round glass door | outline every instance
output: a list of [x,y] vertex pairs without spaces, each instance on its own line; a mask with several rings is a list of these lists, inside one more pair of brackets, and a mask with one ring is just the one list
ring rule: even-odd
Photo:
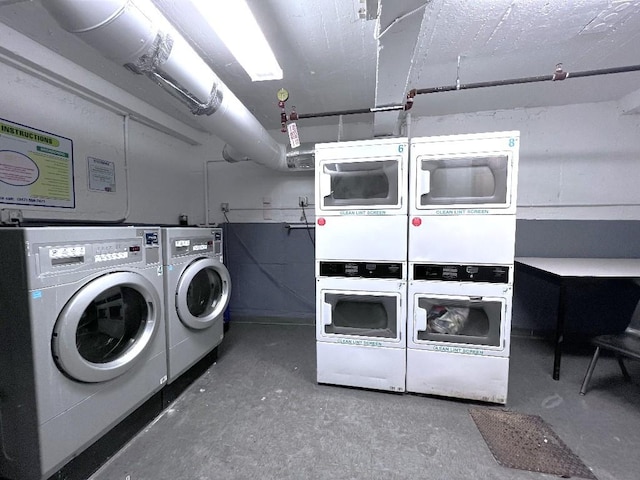
[[223,264],[213,259],[199,259],[188,266],[179,280],[176,292],[176,310],[181,321],[187,326],[194,329],[203,329],[208,327],[219,319],[227,305],[230,297],[230,280],[228,271]]
[[70,377],[85,382],[100,382],[110,380],[129,370],[140,358],[149,345],[157,329],[160,299],[153,286],[147,279],[134,272],[117,272],[99,277],[86,285],[75,294],[60,313],[54,329],[52,340],[53,355],[60,369]]

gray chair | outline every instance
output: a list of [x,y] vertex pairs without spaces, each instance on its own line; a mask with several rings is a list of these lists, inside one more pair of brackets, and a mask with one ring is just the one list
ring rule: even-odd
[[602,349],[612,351],[617,359],[623,375],[626,380],[630,382],[630,377],[626,368],[623,362],[623,357],[640,360],[640,303],[639,303],[632,316],[629,324],[623,333],[602,335],[593,338],[592,342],[596,347],[593,357],[589,365],[583,382],[581,387],[580,394],[585,394],[601,351]]

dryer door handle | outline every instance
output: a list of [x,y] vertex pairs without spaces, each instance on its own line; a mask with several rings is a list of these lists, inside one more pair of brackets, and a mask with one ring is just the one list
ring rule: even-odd
[[324,202],[326,198],[331,197],[332,193],[331,186],[331,175],[324,172],[324,164],[319,165],[320,170],[319,179],[319,197],[320,203],[319,207],[325,207]]
[[323,325],[330,325],[332,322],[332,305],[323,301],[322,306],[322,310],[321,314],[322,316],[321,321]]
[[428,170],[421,170],[420,168],[418,178],[418,196],[429,194],[430,190],[431,172]]
[[414,311],[415,332],[426,331],[427,327],[427,311],[423,308],[417,307]]

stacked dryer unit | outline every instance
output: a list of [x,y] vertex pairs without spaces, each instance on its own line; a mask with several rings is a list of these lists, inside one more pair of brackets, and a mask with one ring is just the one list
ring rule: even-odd
[[40,480],[49,477],[159,390],[166,382],[166,353],[163,302],[162,258],[159,227],[35,227],[0,229],[1,254],[0,259],[0,439],[2,451],[0,458],[0,477],[18,480]]
[[315,195],[316,237],[316,296],[317,382],[400,392],[405,391],[406,347],[407,213],[408,143],[406,138],[316,144]]
[[164,260],[165,297],[168,382],[172,383],[188,369],[219,345],[223,338],[223,313],[229,302],[231,291],[231,283],[229,273],[223,262],[222,243],[222,228],[171,227],[162,229]]
[[406,391],[501,403],[506,403],[509,366],[512,292],[516,217],[516,195],[519,143],[519,131],[484,134],[416,138],[411,140],[410,195],[408,317],[407,364]]

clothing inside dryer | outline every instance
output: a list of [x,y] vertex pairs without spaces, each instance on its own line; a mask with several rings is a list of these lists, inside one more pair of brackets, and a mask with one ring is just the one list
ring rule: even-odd
[[426,330],[417,332],[417,339],[446,342],[496,346],[500,346],[500,330],[502,319],[502,302],[498,300],[477,300],[424,298],[418,298],[418,308],[426,310],[427,320]]

